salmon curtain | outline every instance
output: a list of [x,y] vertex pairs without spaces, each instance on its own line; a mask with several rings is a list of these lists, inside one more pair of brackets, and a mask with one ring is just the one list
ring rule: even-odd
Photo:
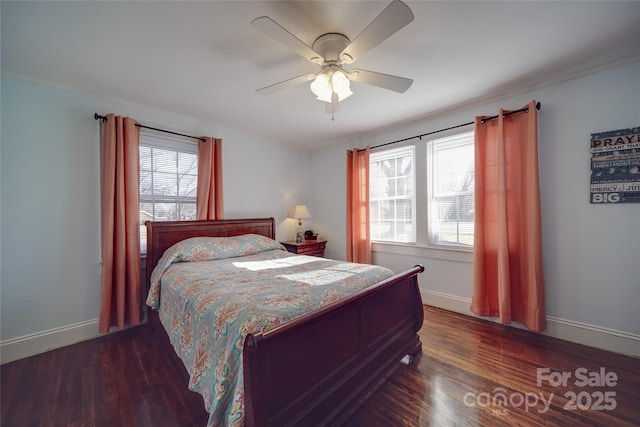
[[355,149],[347,151],[347,261],[371,264],[372,261],[369,214],[369,165],[370,147],[368,146],[363,150]]
[[141,324],[141,286],[139,220],[139,128],[135,126],[137,122],[130,118],[108,114],[101,128],[101,189],[102,279],[101,304],[99,323],[99,333],[107,333],[112,325],[122,329],[127,325],[132,326]]
[[223,203],[222,155],[222,139],[208,137],[204,137],[199,141],[198,156],[198,176],[196,206],[196,214],[198,220],[208,220],[223,219],[224,208]]
[[532,330],[541,331],[546,327],[544,300],[541,237],[541,216],[537,146],[537,110],[534,100],[525,107],[528,111],[513,114],[501,109],[496,119],[487,121],[487,117],[475,117],[475,196],[474,281],[471,311],[482,316],[497,316],[502,323],[508,324],[517,320]]

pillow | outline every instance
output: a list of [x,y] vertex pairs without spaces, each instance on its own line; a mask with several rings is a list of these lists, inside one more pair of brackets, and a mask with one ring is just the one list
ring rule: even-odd
[[193,262],[220,259],[256,254],[256,253],[278,249],[286,250],[281,244],[265,236],[253,234],[244,235],[229,237],[197,237],[186,239],[175,244],[165,251],[162,258],[169,257],[173,259],[173,262]]
[[175,244],[166,250],[158,262],[151,275],[151,287],[158,283],[163,273],[171,264],[179,262],[194,262],[212,260],[251,255],[261,252],[273,250],[286,250],[281,244],[265,236],[253,234],[246,234],[232,237],[197,237],[186,239]]

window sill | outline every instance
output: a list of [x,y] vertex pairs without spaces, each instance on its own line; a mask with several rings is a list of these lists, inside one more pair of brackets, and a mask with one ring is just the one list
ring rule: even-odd
[[373,252],[412,256],[424,258],[438,259],[458,262],[473,263],[473,250],[467,250],[436,248],[411,244],[406,244],[382,242],[372,242],[372,248]]

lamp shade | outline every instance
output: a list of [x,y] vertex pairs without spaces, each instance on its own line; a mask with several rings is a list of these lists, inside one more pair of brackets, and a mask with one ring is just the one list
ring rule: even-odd
[[337,95],[338,101],[342,101],[352,95],[353,93],[350,89],[350,82],[344,70],[336,65],[331,65],[323,68],[323,69],[316,77],[310,86],[311,91],[316,95],[317,99],[329,103],[333,102],[333,94]]
[[331,80],[333,90],[338,96],[340,102],[352,95],[353,93],[350,89],[350,82],[344,72],[338,70],[333,73]]
[[312,83],[310,87],[312,91],[317,98],[326,102],[331,102],[332,88],[330,78],[326,73],[320,73]]
[[293,217],[297,219],[307,218],[311,217],[310,213],[306,205],[296,205],[294,209],[294,212]]

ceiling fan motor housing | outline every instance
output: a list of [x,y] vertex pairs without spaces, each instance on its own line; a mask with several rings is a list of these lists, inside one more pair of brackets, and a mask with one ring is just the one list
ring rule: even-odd
[[312,60],[320,64],[328,64],[342,62],[349,62],[344,60],[345,58],[340,57],[341,52],[351,43],[348,37],[339,33],[328,33],[318,37],[314,42],[312,46],[313,50],[321,55],[321,58],[313,58]]

